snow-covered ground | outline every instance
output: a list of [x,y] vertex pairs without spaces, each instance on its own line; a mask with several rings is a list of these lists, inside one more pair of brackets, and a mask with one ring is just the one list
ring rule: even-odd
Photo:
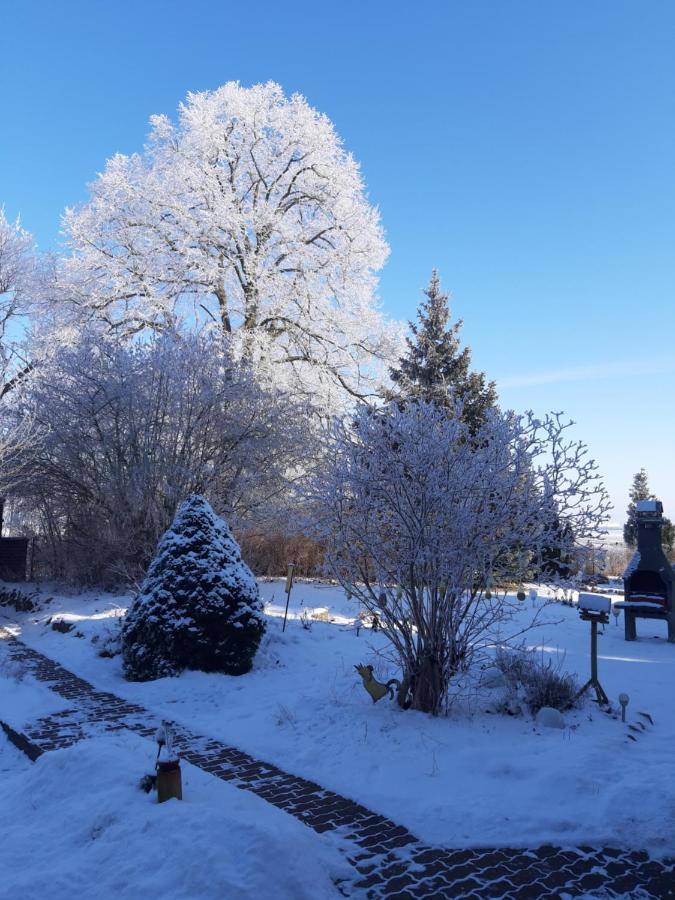
[[87,740],[68,749],[45,754],[33,765],[0,735],[0,831],[2,835],[0,893],[1,900],[70,900],[76,898],[136,900],[140,897],[169,897],[173,900],[215,900],[226,897],[254,900],[272,896],[289,900],[340,897],[332,879],[350,878],[353,874],[330,837],[321,836],[254,795],[238,790],[183,763],[184,802],[173,800],[163,804],[138,789],[139,760],[151,772],[154,757],[151,744],[128,731]]
[[[7,614],[22,639],[103,689],[111,690],[191,727],[195,731],[221,739],[291,772],[313,779],[399,822],[427,841],[453,847],[489,845],[532,846],[547,842],[563,845],[586,843],[648,849],[655,854],[675,854],[675,773],[672,748],[675,744],[675,647],[665,641],[665,623],[639,621],[639,642],[624,643],[622,621],[610,623],[600,637],[599,677],[614,706],[621,691],[629,693],[628,721],[636,722],[638,710],[650,713],[655,723],[629,741],[627,725],[599,710],[592,701],[566,716],[566,730],[538,729],[530,718],[514,718],[487,712],[494,697],[478,693],[444,719],[402,710],[386,699],[374,706],[354,670],[354,663],[371,662],[382,679],[398,674],[378,656],[386,644],[382,635],[365,629],[357,636],[351,624],[358,611],[338,588],[319,584],[296,584],[286,633],[280,631],[284,600],[282,581],[262,582],[269,626],[252,672],[239,678],[194,672],[149,683],[128,683],[122,678],[120,658],[100,658],[98,651],[128,599],[101,594],[59,595],[39,614]],[[589,676],[590,628],[571,607],[555,604],[528,641],[545,655],[563,659],[563,668],[577,673],[581,683]],[[315,621],[309,631],[302,627],[299,616],[304,609],[327,609],[334,622]],[[67,635],[50,630],[45,619],[56,614],[75,623],[76,629]],[[2,693],[0,719],[15,707]],[[523,619],[533,614],[529,599],[521,606]]]

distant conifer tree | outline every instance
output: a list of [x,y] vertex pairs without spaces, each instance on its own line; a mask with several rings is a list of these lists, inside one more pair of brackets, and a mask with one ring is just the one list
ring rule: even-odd
[[[629,495],[629,504],[627,508],[627,519],[623,528],[624,542],[631,547],[637,546],[637,527],[636,506],[638,501],[644,500],[655,499],[655,495],[650,492],[647,471],[643,468],[634,475]],[[662,531],[662,545],[665,552],[672,553],[675,536],[675,527],[669,519],[664,517]]]
[[463,324],[461,320],[449,325],[450,313],[447,294],[442,292],[438,271],[434,269],[429,283],[424,292],[427,299],[422,302],[418,310],[418,323],[410,323],[412,335],[406,338],[407,350],[396,366],[390,369],[390,376],[397,388],[388,395],[389,400],[423,400],[451,410],[458,400],[463,404],[463,419],[473,431],[484,421],[487,411],[497,405],[495,382],[487,382],[484,373],[471,371],[471,353],[468,347],[461,349],[458,336]]

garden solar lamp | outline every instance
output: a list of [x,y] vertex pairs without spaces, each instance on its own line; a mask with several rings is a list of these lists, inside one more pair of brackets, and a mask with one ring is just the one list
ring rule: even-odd
[[614,615],[615,619],[615,624],[618,628],[618,621],[621,611],[621,609],[615,605],[613,605],[612,610],[612,614]]
[[158,746],[156,762],[158,804],[173,798],[182,799],[182,784],[179,760],[173,748],[173,733],[169,722],[163,720],[155,735]]
[[621,693],[619,696],[619,702],[622,708],[622,722],[626,721],[625,714],[626,716],[626,708],[629,702],[629,696],[625,693]]

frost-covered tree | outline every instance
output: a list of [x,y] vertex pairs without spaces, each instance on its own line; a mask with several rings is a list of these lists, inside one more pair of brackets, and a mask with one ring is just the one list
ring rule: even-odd
[[125,676],[131,680],[142,681],[175,675],[186,669],[241,675],[249,671],[265,627],[263,609],[257,584],[225,522],[215,514],[207,500],[195,494],[182,503],[171,526],[160,540],[146,577],[123,622],[122,635],[123,664]]
[[496,406],[497,398],[495,382],[486,382],[485,374],[471,370],[471,353],[468,347],[461,349],[459,335],[463,324],[461,320],[449,325],[450,313],[447,294],[442,292],[438,272],[434,269],[429,283],[424,292],[427,299],[421,303],[418,312],[418,323],[410,323],[411,336],[406,337],[407,349],[396,365],[389,370],[397,391],[390,393],[391,398],[427,401],[451,411],[460,402],[464,418],[475,430],[484,419],[487,412]]
[[14,222],[7,221],[3,207],[0,207],[0,398],[4,396],[30,369],[30,365],[19,347],[19,331],[16,326],[18,321],[26,315],[30,300],[30,285],[35,266],[34,246],[31,235],[22,228],[18,219]]
[[[655,495],[650,492],[648,474],[644,468],[634,475],[629,494],[629,504],[627,508],[627,518],[623,528],[624,543],[633,548],[637,545],[637,521],[636,506],[638,501],[643,500],[654,499]],[[662,531],[662,544],[665,551],[672,552],[675,539],[675,527],[669,519],[664,517]]]
[[167,333],[146,342],[130,345],[114,336],[89,330],[75,346],[61,348],[41,364],[7,400],[5,419],[32,420],[41,439],[25,449],[19,490],[25,507],[35,512],[42,550],[50,549],[50,567],[56,575],[82,582],[112,584],[144,573],[158,538],[170,523],[180,500],[188,494],[207,491],[229,519],[239,523],[253,516],[268,518],[282,502],[293,473],[311,451],[311,434],[305,426],[304,409],[288,393],[254,375],[247,364],[233,360],[226,343],[215,337]]
[[301,95],[286,97],[278,84],[268,83],[245,88],[232,81],[212,92],[191,93],[180,107],[177,125],[164,116],[152,116],[149,143],[142,154],[114,156],[91,188],[91,198],[81,209],[67,211],[63,226],[72,251],[60,274],[63,297],[124,334],[172,327],[178,319],[206,323],[236,337],[241,353],[269,358],[281,366],[278,376],[289,378],[296,387],[334,401],[345,392],[362,396],[372,390],[373,364],[391,359],[398,333],[385,323],[374,302],[376,275],[388,253],[377,210],[368,203],[357,163],[345,150],[329,119],[310,107]]
[[[329,571],[380,621],[403,673],[401,700],[434,715],[442,709],[452,677],[468,668],[474,657],[496,640],[506,642],[513,606],[496,585],[542,567],[544,551],[550,554],[557,536],[566,552],[570,532],[579,542],[598,536],[609,507],[607,495],[583,444],[567,438],[567,427],[558,413],[542,419],[488,411],[482,424],[473,431],[458,407],[452,417],[435,403],[391,404],[378,412],[361,408],[351,423],[336,423],[331,430],[324,465],[309,488],[314,505],[314,533],[325,541]],[[551,510],[555,507],[561,528],[551,531]]]

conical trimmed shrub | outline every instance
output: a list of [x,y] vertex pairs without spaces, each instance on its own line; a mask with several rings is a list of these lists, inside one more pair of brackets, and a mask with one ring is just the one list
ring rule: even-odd
[[204,496],[193,495],[182,503],[171,526],[161,538],[142,587],[127,613],[122,630],[123,673],[130,680],[143,681],[177,674],[186,668],[240,675],[249,671],[265,627],[262,603],[254,576],[242,559],[239,547],[225,522],[217,516]]

